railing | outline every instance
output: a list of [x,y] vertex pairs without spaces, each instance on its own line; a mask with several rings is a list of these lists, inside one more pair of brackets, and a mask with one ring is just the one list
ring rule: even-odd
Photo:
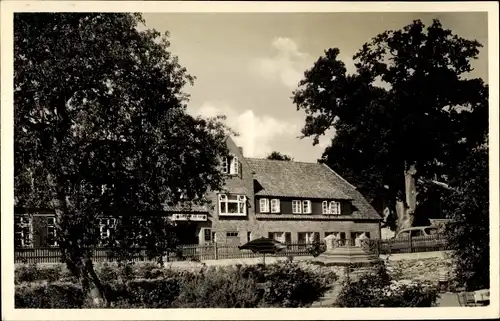
[[[340,240],[334,240],[334,246],[349,247],[361,247],[377,255],[382,254],[390,254],[449,250],[449,248],[443,236],[429,236],[410,239],[393,239],[389,240],[371,239],[357,241],[352,239]],[[185,245],[178,247],[177,253],[171,253],[163,259],[166,262],[183,261],[200,261],[211,260],[252,258],[262,257],[262,254],[254,253],[249,250],[241,250],[236,246],[214,244],[210,245]],[[59,263],[61,259],[61,252],[59,248],[19,248],[15,250],[15,263]],[[267,257],[308,256],[311,255],[308,249],[310,245],[304,244],[287,244],[287,248],[276,254],[266,254]],[[108,257],[109,249],[105,248],[95,248],[93,255],[94,262],[113,261]],[[132,260],[136,262],[144,262],[149,261],[145,250],[141,250]]]

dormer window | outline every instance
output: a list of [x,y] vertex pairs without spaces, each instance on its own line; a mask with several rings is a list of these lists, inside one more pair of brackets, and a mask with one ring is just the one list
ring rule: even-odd
[[232,155],[230,155],[226,157],[223,157],[222,162],[222,171],[224,174],[235,175],[239,175],[240,173],[240,168],[241,164],[236,156]]
[[268,212],[275,213],[280,213],[280,201],[279,199],[275,199],[261,198],[259,201],[259,205],[260,213],[270,213]]
[[311,209],[311,201],[309,200],[305,200],[302,202],[303,208],[303,213],[306,214],[310,214],[312,212]]
[[271,199],[271,212],[274,213],[280,213],[280,203],[279,199]]
[[340,215],[341,213],[341,206],[340,202],[336,201],[323,201],[322,204],[322,213],[326,215]]
[[269,213],[269,199],[265,198],[261,198],[259,202],[260,202],[260,212],[263,213]]

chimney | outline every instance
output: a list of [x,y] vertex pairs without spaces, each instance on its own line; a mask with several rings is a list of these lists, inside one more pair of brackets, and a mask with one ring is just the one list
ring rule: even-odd
[[240,151],[241,156],[245,156],[243,154],[243,148],[242,147],[238,147],[239,153]]

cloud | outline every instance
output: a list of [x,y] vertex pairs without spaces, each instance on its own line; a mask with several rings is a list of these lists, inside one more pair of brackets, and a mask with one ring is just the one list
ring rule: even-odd
[[277,138],[295,137],[299,135],[299,125],[291,122],[277,119],[268,115],[258,115],[249,109],[242,112],[237,111],[226,104],[222,104],[204,103],[196,112],[196,114],[207,117],[212,117],[224,114],[227,118],[225,123],[240,135],[233,138],[236,144],[244,148],[244,156],[263,158],[273,151],[278,149],[273,144]]
[[270,57],[262,57],[253,61],[251,65],[252,70],[256,71],[259,75],[269,80],[277,80],[289,88],[295,88],[303,77],[303,74],[306,69],[312,66],[312,59],[309,54],[300,50],[298,45],[293,39],[285,37],[279,37],[274,39],[271,45],[274,50],[274,54]]

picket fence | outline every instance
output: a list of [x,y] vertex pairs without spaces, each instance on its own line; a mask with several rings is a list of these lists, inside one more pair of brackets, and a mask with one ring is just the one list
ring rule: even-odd
[[[262,257],[262,254],[254,253],[249,250],[241,250],[236,246],[213,244],[204,246],[196,245],[185,245],[179,246],[177,253],[171,253],[163,259],[166,262],[185,261],[200,261],[211,260],[232,259],[253,258]],[[449,247],[444,236],[429,236],[416,239],[395,239],[389,240],[373,239],[365,241],[369,250],[377,254],[390,254],[449,250]],[[15,249],[15,263],[59,263],[61,260],[61,252],[59,248],[53,247],[49,248],[19,248]],[[276,254],[266,254],[266,256],[273,257],[308,256],[312,254],[308,251],[309,245],[303,244],[287,244],[287,248]],[[105,262],[114,261],[109,256],[110,251],[106,248],[95,248],[92,259],[96,262]],[[134,258],[133,261],[138,262],[145,262],[150,261],[147,257],[145,250],[141,250]],[[338,246],[348,246],[348,247],[359,246],[352,240],[345,240]]]

